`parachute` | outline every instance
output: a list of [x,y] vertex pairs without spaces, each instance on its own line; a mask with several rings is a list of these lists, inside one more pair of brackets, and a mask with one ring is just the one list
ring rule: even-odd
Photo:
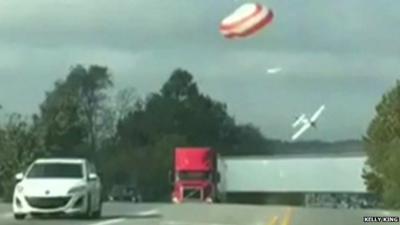
[[258,3],[246,3],[241,6],[235,10],[232,14],[223,19],[220,25],[220,31],[222,35],[229,39],[242,38],[250,36],[256,33],[272,22],[274,15],[272,10]]

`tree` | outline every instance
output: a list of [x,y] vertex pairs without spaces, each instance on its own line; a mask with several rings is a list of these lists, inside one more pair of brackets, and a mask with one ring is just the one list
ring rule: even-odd
[[[161,136],[152,144],[148,147],[148,151],[143,152],[139,155],[137,155],[137,159],[139,164],[139,171],[146,171],[146,176],[138,176],[138,183],[141,184],[141,189],[144,195],[146,195],[157,200],[170,200],[170,195],[171,185],[168,179],[168,171],[172,169],[173,161],[173,151],[175,147],[180,146],[184,146],[188,144],[186,139],[182,135],[172,134],[166,134],[165,136]],[[149,189],[149,191],[145,190]]]
[[134,87],[128,87],[118,91],[115,98],[115,108],[116,120],[118,121],[123,119],[128,115],[133,112],[139,107],[140,107],[140,99]]
[[365,147],[368,157],[366,168],[364,171],[364,178],[369,189],[381,195],[386,206],[392,208],[400,208],[400,178],[398,175],[400,172],[400,110],[400,81],[397,81],[395,87],[383,95],[381,102],[376,107],[376,114],[368,128],[366,137],[364,137]]
[[[166,195],[169,186],[165,186],[168,168],[172,165],[173,149],[179,145],[188,146],[209,146],[213,147],[222,154],[247,154],[264,152],[267,141],[257,129],[250,125],[236,125],[235,120],[228,114],[226,104],[214,100],[210,97],[199,92],[197,85],[189,72],[177,68],[163,85],[159,92],[150,94],[143,102],[139,101],[136,108],[117,123],[116,146],[109,154],[119,161],[115,163],[120,168],[130,168],[130,171],[144,171],[137,174],[137,179],[148,188],[158,187],[153,195],[161,197]],[[130,161],[123,157],[115,157],[119,155],[129,155]]]
[[141,100],[137,94],[135,87],[128,87],[118,91],[112,100],[104,108],[103,125],[107,126],[106,132],[102,137],[103,140],[108,139],[112,139],[116,132],[117,127],[119,121],[124,120],[129,114],[134,112],[137,109],[141,108]]
[[168,81],[164,84],[161,90],[161,94],[165,97],[167,98],[171,98],[180,101],[182,101],[190,97],[198,96],[199,94],[198,90],[197,85],[193,80],[193,76],[188,72],[184,70],[180,69],[176,69],[172,74]]
[[259,129],[250,124],[240,125],[234,128],[236,129],[235,133],[236,137],[235,141],[234,152],[231,153],[237,155],[242,155],[257,154],[262,155],[271,154],[272,148],[272,141],[265,138],[262,134]]
[[112,86],[111,76],[108,71],[107,67],[105,67],[94,65],[96,66],[90,66],[88,70],[78,65],[74,70],[80,74],[81,81],[80,86],[80,94],[81,106],[83,111],[84,119],[87,125],[88,131],[88,136],[91,154],[94,154],[98,148],[99,140],[101,134],[100,132],[104,130],[102,126],[104,122],[103,118],[104,118],[106,112],[104,102],[107,98],[107,94],[103,91]]
[[45,140],[46,148],[57,155],[66,156],[83,156],[93,158],[102,137],[108,128],[110,123],[108,123],[110,112],[106,105],[107,95],[105,91],[112,86],[111,76],[106,67],[94,65],[87,69],[80,65],[72,68],[65,81],[56,81],[54,90],[47,93],[45,101],[41,104],[40,113],[37,117],[37,125],[42,127],[45,131]]
[[45,146],[48,151],[55,155],[63,156],[76,155],[80,148],[84,143],[85,138],[87,135],[87,130],[83,121],[80,110],[79,90],[76,86],[66,82],[59,81],[55,83],[54,90],[46,94],[46,98],[40,107],[40,115],[36,115],[36,125],[44,130],[45,134],[44,135]]
[[228,115],[226,105],[215,101],[209,97],[199,93],[197,86],[193,79],[192,75],[186,71],[179,69],[173,72],[170,78],[162,87],[160,93],[154,93],[148,96],[145,102],[142,110],[137,110],[132,113],[124,120],[120,121],[118,128],[118,134],[122,142],[128,143],[131,142],[135,145],[148,145],[153,143],[161,136],[169,134],[175,134],[183,136],[193,145],[205,145],[222,147],[227,144],[231,145],[228,140],[233,135],[235,124],[234,120]]
[[124,146],[119,142],[119,138],[116,134],[119,122],[126,119],[128,115],[138,110],[141,110],[141,101],[136,92],[135,88],[131,87],[127,87],[118,91],[112,100],[115,100],[113,102],[109,102],[104,121],[108,121],[107,128],[107,133],[102,137],[101,148],[97,155],[97,159],[99,163],[99,170],[102,174],[103,188],[105,194],[112,188],[112,184],[124,182],[136,182],[136,175],[133,171],[138,171],[136,166],[131,166],[141,162],[137,159],[136,152],[127,150],[129,147]]
[[46,154],[43,150],[43,143],[41,137],[41,132],[34,127],[30,122],[24,119],[18,114],[13,114],[9,116],[4,127],[0,128],[0,157],[1,161],[0,168],[0,183],[3,194],[6,200],[11,200],[13,188],[15,183],[14,176],[17,172],[21,172],[26,169],[29,164],[37,157]]

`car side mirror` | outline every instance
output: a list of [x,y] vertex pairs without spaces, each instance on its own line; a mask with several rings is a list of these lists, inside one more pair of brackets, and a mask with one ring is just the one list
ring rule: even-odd
[[97,174],[93,173],[90,173],[88,179],[91,180],[97,180],[98,178]]
[[24,176],[22,172],[19,173],[15,175],[15,179],[18,181],[22,180]]

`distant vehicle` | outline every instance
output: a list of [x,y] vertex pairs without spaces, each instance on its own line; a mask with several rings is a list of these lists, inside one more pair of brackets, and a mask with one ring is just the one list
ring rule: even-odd
[[220,174],[217,168],[218,156],[212,148],[198,147],[182,147],[175,149],[174,166],[174,170],[170,172],[170,179],[174,186],[172,194],[172,202],[177,203],[181,203],[187,201],[207,202],[210,203],[221,200],[218,184],[220,180]]
[[295,128],[299,125],[301,124],[303,126],[292,136],[292,140],[295,140],[307,130],[311,127],[316,127],[316,121],[321,114],[325,108],[325,105],[321,105],[319,109],[314,113],[310,119],[307,118],[305,114],[303,114],[296,119],[296,120],[292,125],[293,128]]
[[133,186],[121,185],[115,185],[112,189],[109,195],[108,199],[111,201],[122,201],[139,202],[141,201],[141,197],[137,190],[138,189]]
[[53,214],[82,215],[88,218],[97,218],[101,216],[102,205],[101,194],[101,183],[93,164],[84,159],[38,159],[30,165],[25,174],[21,173],[16,174],[16,178],[19,182],[15,186],[12,206],[15,219],[23,219],[29,214]]

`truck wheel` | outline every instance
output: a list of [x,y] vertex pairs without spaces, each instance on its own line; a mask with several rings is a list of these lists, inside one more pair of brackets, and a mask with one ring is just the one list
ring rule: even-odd
[[21,220],[25,219],[26,215],[27,214],[14,214],[14,218],[17,220]]

